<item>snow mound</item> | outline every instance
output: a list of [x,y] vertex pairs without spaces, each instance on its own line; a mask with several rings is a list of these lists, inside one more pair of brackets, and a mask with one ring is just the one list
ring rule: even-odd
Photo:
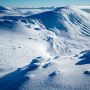
[[84,70],[84,74],[90,75],[90,70],[86,70],[85,72]]
[[81,53],[83,55],[78,58],[81,59],[78,63],[75,64],[78,65],[90,64],[90,50],[86,51],[85,51]]

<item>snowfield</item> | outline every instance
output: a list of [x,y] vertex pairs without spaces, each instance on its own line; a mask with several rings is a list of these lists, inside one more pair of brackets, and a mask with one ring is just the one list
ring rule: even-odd
[[6,7],[0,6],[0,90],[90,90],[90,13],[83,10],[75,6],[70,6],[54,8],[48,8],[48,10],[44,8],[33,9],[13,8]]

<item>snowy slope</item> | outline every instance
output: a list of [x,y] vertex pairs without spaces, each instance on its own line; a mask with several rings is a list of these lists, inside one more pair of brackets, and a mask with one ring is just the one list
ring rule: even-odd
[[90,14],[83,11],[76,7],[72,6],[68,6],[66,7],[61,7],[50,11],[46,11],[38,14],[27,16],[23,15],[9,15],[5,14],[1,16],[0,17],[0,90],[89,90],[90,86],[90,34]]

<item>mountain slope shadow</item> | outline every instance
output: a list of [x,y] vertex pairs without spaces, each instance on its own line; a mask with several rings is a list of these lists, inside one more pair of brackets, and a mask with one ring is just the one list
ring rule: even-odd
[[26,82],[29,78],[28,76],[25,76],[29,71],[33,71],[37,69],[39,65],[38,65],[34,63],[32,65],[30,62],[30,64],[24,67],[25,68],[20,68],[13,72],[12,72],[9,74],[1,78],[0,79],[0,90],[18,90],[20,86]]
[[86,51],[85,51],[80,54],[82,54],[84,55],[78,58],[81,59],[80,61],[75,64],[78,65],[90,64],[90,50]]

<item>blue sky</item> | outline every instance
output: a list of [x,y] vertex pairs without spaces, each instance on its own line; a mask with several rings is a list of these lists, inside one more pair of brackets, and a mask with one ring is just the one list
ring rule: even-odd
[[90,3],[90,0],[0,0],[0,5],[5,6],[10,6],[14,7],[18,6],[19,8],[20,6],[24,7],[22,6],[26,7],[24,6],[34,7],[47,6],[60,6],[73,5],[79,5],[77,6],[81,5],[85,5],[84,6],[88,5],[89,7]]

